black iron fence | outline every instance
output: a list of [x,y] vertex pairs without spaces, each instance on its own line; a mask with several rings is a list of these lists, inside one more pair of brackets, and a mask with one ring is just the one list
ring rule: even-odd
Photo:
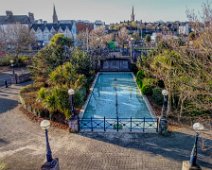
[[79,132],[80,131],[89,131],[94,132],[92,131],[101,132],[117,131],[126,132],[136,132],[149,133],[154,132],[152,133],[158,132],[158,125],[159,121],[158,118],[118,118],[120,117],[114,118],[96,118],[90,117],[92,118],[84,118],[78,119]]

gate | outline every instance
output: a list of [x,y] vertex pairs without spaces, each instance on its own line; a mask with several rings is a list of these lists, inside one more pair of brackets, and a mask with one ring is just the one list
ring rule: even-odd
[[158,131],[158,125],[159,121],[158,118],[118,118],[120,117],[114,118],[96,118],[90,117],[92,118],[84,118],[78,119],[79,124],[79,131],[82,132],[90,131],[93,132],[115,132],[113,131],[122,132],[132,132],[151,133],[157,133]]

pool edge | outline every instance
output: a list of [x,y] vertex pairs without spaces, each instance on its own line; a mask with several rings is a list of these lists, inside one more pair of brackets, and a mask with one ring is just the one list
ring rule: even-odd
[[80,118],[82,118],[84,114],[86,107],[87,109],[88,102],[89,102],[94,89],[95,85],[100,73],[102,72],[98,72],[96,75],[91,87],[89,90],[90,90],[89,94],[85,102],[85,103],[80,110],[79,117]]
[[133,72],[131,72],[132,76],[133,76],[133,80],[134,80],[139,91],[141,96],[142,96],[147,107],[149,112],[150,112],[151,116],[153,116],[155,119],[157,117],[154,111],[147,98],[145,95],[143,95],[139,87],[138,86],[137,81],[136,83],[136,78]]

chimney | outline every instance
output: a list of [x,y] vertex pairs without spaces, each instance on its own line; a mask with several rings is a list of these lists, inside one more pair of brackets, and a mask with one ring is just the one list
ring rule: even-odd
[[10,17],[13,16],[13,15],[12,11],[7,10],[6,12],[6,16]]
[[30,22],[30,23],[34,23],[35,19],[34,18],[34,14],[30,12],[28,14]]

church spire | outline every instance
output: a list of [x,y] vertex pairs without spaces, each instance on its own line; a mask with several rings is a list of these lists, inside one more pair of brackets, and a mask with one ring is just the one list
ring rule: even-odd
[[135,20],[134,7],[134,5],[132,8],[131,21],[135,21]]
[[58,19],[55,7],[55,5],[53,5],[53,23],[58,23]]

